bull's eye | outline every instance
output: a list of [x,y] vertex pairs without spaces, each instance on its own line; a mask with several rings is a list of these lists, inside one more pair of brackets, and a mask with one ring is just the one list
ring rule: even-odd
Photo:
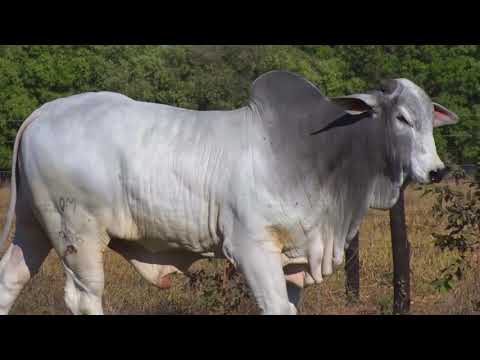
[[406,117],[401,114],[400,113],[397,117],[398,120],[411,127],[413,127],[413,125],[409,120],[408,121]]

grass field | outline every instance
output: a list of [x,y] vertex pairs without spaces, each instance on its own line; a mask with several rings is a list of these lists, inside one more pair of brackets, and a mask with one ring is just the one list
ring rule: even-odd
[[[104,307],[106,314],[257,314],[257,308],[248,296],[243,296],[245,287],[241,278],[237,276],[230,284],[225,294],[221,293],[219,286],[223,269],[223,261],[203,261],[194,265],[193,270],[204,280],[195,282],[182,275],[174,276],[171,290],[160,290],[150,285],[138,275],[128,263],[112,251],[107,251],[105,260],[106,280]],[[411,243],[412,314],[480,314],[480,257],[473,255],[471,259],[472,270],[450,293],[438,293],[431,284],[455,254],[441,252],[434,247],[431,232],[442,230],[442,225],[433,220],[430,209],[434,200],[430,197],[420,198],[421,192],[409,189],[406,194],[408,232]],[[348,305],[344,289],[345,272],[341,268],[321,285],[307,289],[300,308],[300,314],[391,314],[393,296],[392,281],[392,261],[388,212],[371,211],[361,230],[360,247],[361,281],[361,301],[354,305]],[[57,255],[52,251],[40,271],[26,287],[12,309],[12,314],[69,314],[63,299],[64,276]],[[9,199],[9,187],[1,187],[0,192],[0,222],[2,227]]]

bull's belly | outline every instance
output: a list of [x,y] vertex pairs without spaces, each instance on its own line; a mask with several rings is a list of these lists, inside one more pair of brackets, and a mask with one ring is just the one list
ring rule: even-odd
[[203,257],[212,257],[217,256],[218,250],[216,244],[213,243],[207,244],[207,239],[186,238],[179,235],[175,236],[172,234],[165,235],[159,234],[154,235],[150,235],[136,239],[135,242],[150,252],[154,253],[165,252],[189,252],[197,254]]
[[[133,231],[123,231],[134,234],[133,239],[137,241],[145,248],[153,252],[180,250],[201,254],[216,251],[220,241],[218,234],[219,210],[220,204],[200,176],[196,178],[193,174],[185,174],[186,165],[182,163],[167,167],[169,161],[165,160],[166,164],[162,174],[154,172],[141,173],[142,169],[129,170],[129,175],[124,175],[122,182],[123,186],[122,207],[127,222],[132,224]],[[164,157],[169,158],[168,153]]]
[[219,240],[217,234],[213,233],[207,217],[204,220],[201,216],[194,217],[171,210],[166,209],[154,215],[152,214],[147,215],[133,214],[127,222],[131,224],[122,230],[123,234],[117,237],[127,240],[133,241],[147,250],[154,253],[169,251],[184,251],[207,256],[212,253],[217,253],[219,250]]

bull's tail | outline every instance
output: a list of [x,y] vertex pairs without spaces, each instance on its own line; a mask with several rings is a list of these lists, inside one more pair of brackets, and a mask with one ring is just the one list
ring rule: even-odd
[[16,176],[18,153],[22,136],[25,130],[38,116],[40,112],[39,110],[36,110],[25,120],[19,129],[16,138],[13,151],[12,164],[11,185],[10,198],[10,202],[2,234],[0,241],[0,253],[3,253],[5,250],[8,239],[9,239],[13,221],[15,217],[15,211],[17,196],[17,183]]

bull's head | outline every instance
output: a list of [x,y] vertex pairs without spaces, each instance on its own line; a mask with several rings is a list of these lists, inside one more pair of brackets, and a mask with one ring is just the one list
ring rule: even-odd
[[348,112],[352,114],[359,114],[369,112],[377,120],[385,122],[387,159],[388,163],[394,168],[395,177],[402,181],[409,176],[415,181],[422,183],[438,182],[446,175],[447,169],[438,156],[433,135],[433,129],[441,126],[454,124],[458,123],[458,116],[439,104],[433,103],[426,93],[419,87],[407,79],[386,80],[382,85],[382,90],[364,94],[359,94],[332,99],[332,101],[341,106]]

